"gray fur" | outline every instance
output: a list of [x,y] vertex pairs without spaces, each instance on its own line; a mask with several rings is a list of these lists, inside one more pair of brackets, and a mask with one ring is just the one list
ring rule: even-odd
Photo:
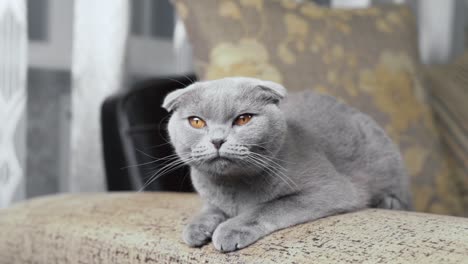
[[[226,78],[219,80],[195,83],[185,89],[175,91],[167,96],[163,106],[173,111],[168,126],[171,141],[179,157],[191,167],[191,181],[205,203],[204,210],[184,229],[183,238],[189,246],[200,246],[207,243],[211,238],[216,249],[227,252],[246,247],[266,235],[280,229],[335,214],[353,211],[369,207],[378,207],[392,209],[409,209],[410,197],[408,190],[408,181],[399,151],[380,127],[369,117],[329,96],[321,95],[309,91],[289,95],[286,99],[286,91],[280,84],[249,78]],[[239,114],[254,113],[252,120],[244,126],[233,126],[233,121]],[[206,121],[207,126],[201,129],[192,128],[187,119],[191,116],[197,116]],[[211,141],[221,139],[226,141],[217,152]]]

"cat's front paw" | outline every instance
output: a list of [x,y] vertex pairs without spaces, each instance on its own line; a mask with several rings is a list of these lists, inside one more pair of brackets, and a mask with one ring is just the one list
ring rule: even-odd
[[207,226],[203,223],[191,223],[184,228],[183,235],[183,239],[185,243],[192,247],[199,247],[208,243],[210,239],[212,234]]
[[253,226],[245,225],[237,225],[233,223],[228,221],[218,226],[214,233],[212,238],[214,247],[218,250],[222,252],[229,252],[237,250],[245,247],[253,243],[263,236],[258,229]]
[[219,224],[224,221],[224,217],[217,215],[205,215],[196,219],[186,226],[183,231],[183,239],[185,243],[192,247],[199,247],[207,244],[210,240],[214,231]]

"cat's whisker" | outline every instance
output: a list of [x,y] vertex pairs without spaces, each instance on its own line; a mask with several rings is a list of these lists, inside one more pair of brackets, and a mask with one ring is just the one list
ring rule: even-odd
[[167,165],[171,164],[170,163],[178,160],[178,158],[173,158],[175,159],[163,161],[160,165],[155,166],[151,168],[148,168],[148,172],[144,173],[146,174],[144,178],[142,179],[146,180],[152,177],[155,173],[155,171],[157,172]]
[[172,154],[161,158],[159,158],[155,160],[161,161],[165,161],[177,158],[180,156],[177,154]]
[[[172,154],[165,157],[155,160],[156,161],[162,161],[161,164],[158,165],[151,168],[147,168],[151,171],[148,173],[149,172],[144,173],[146,174],[144,178],[142,179],[146,180],[149,178],[153,177],[153,174],[155,174],[154,170],[158,170],[156,172],[156,174],[160,172],[166,166],[170,166],[170,163],[173,163],[178,160],[181,159],[179,155],[177,154]],[[184,153],[187,154],[189,153]]]
[[186,162],[181,162],[176,164],[175,164],[172,166],[168,167],[159,173],[158,174],[155,178],[156,179],[163,175],[175,170],[180,167],[181,167],[186,164],[184,163]]
[[154,167],[150,170],[149,170],[144,173],[144,177],[142,178],[145,182],[146,184],[146,181],[152,177],[155,172],[155,170],[159,170],[159,165],[158,167]]
[[[158,125],[158,131],[160,138],[166,142],[158,145],[156,146],[168,145],[166,144],[172,145],[172,142],[167,141],[163,135],[161,133],[162,129],[161,128],[162,123],[167,120],[167,119],[171,117],[171,114],[167,114],[166,116],[162,118]],[[184,145],[186,144],[181,143],[182,145],[186,146],[188,145]],[[150,149],[153,148],[155,147],[150,147]]]
[[262,155],[267,158],[278,161],[278,162],[282,162],[290,164],[296,164],[298,163],[287,160],[282,159],[272,156],[260,154],[261,155]]
[[271,141],[266,141],[253,144],[255,143],[247,144],[243,144],[241,145],[255,146],[264,147],[269,145],[267,144],[271,144],[273,142]]
[[251,153],[248,154],[251,155],[267,162],[268,163],[272,163],[270,164],[276,166],[280,169],[286,171],[286,170],[283,166],[271,159],[266,156],[256,153],[251,152]]
[[286,181],[282,176],[275,171],[270,168],[265,166],[265,165],[258,161],[251,158],[251,162],[252,161],[257,164],[259,168],[264,170],[274,176],[278,177],[280,179],[294,191],[295,190],[291,185],[291,184]]
[[285,174],[278,170],[277,172],[268,166],[271,165],[262,160],[256,157],[252,156],[248,156],[248,158],[261,166],[261,168],[265,170],[273,175],[278,177],[279,178],[293,190],[297,190],[290,184],[293,183],[297,188],[297,185],[288,177]]
[[166,116],[162,118],[158,125],[158,129],[159,127],[158,131],[160,138],[164,141],[169,144],[171,144],[171,142],[167,141],[161,133],[161,127],[162,123],[170,117],[172,116],[169,114],[166,115]]
[[[172,146],[172,142],[167,141],[163,135],[161,133],[162,129],[161,128],[162,123],[167,120],[167,119],[171,117],[171,114],[167,114],[166,116],[162,118],[158,125],[158,131],[160,138],[164,141],[166,142],[162,144],[159,145],[162,146],[160,145],[171,144]],[[182,144],[182,145],[187,147],[189,145],[183,144],[181,141],[180,144]]]
[[262,154],[254,152],[249,152],[252,154],[260,155],[260,156],[274,160],[276,160],[280,162],[283,162],[291,164],[295,164],[297,163],[286,160],[280,159],[276,157],[264,154]]
[[[251,162],[248,160],[239,160],[241,164],[242,163],[247,165],[251,165],[262,170],[263,168],[256,164]],[[264,180],[267,185],[270,185],[271,183],[271,181],[269,181],[268,176],[267,178],[264,174],[260,174],[261,178]],[[241,168],[245,173],[245,168],[241,167]]]
[[182,83],[182,82],[175,79],[169,78],[170,77],[165,77],[165,79],[170,80],[176,82],[184,87],[187,86],[186,84]]
[[[270,156],[257,153],[253,152],[250,153],[250,154],[267,160],[285,170],[286,170],[283,166],[278,163],[279,162],[285,162],[287,163],[288,161],[283,160],[275,158],[275,157]],[[276,160],[278,161],[275,161]]]
[[[137,151],[146,156],[154,160],[155,161],[166,160],[179,157],[179,154],[175,153],[171,154],[161,158],[158,158],[154,156],[148,154],[139,149],[135,148],[136,150]],[[182,153],[182,155],[186,155],[190,153],[188,152],[184,152],[186,153]]]
[[171,144],[170,142],[165,142],[167,143],[164,143],[148,147],[144,148],[146,150],[152,149],[160,147]]
[[151,172],[150,175],[145,177],[144,179],[147,180],[143,186],[140,191],[146,187],[154,181],[153,179],[164,170],[169,167],[176,166],[174,165],[180,164],[180,160],[174,160],[174,161],[159,168],[155,171]]
[[[149,181],[148,181],[140,188],[139,192],[141,192],[155,181],[160,177],[164,175],[165,174],[167,173],[159,173],[156,175],[152,175],[152,176]],[[174,169],[178,169],[177,168],[182,166],[184,164],[179,164],[175,166],[174,165]]]
[[139,192],[143,191],[145,188],[151,184],[157,179],[162,176],[183,166],[188,162],[189,162],[193,159],[191,158],[187,158],[189,159],[179,159],[172,162],[166,165],[153,174],[149,180],[140,188]]
[[177,164],[186,162],[185,160],[181,159],[178,158],[178,159],[173,160],[166,163],[154,173],[156,175],[160,173],[165,169],[174,165]]
[[255,143],[242,143],[242,145],[253,146],[263,147],[267,146],[276,140],[273,139],[271,140]]
[[135,148],[136,151],[144,155],[145,156],[146,156],[153,159],[153,160],[157,160],[158,158],[155,157],[146,153],[143,151],[137,148]]
[[[141,152],[144,155],[153,159],[155,159],[154,160],[147,162],[138,164],[130,165],[123,167],[120,169],[125,169],[135,167],[145,166],[151,164],[161,161],[166,161],[168,160],[177,158],[178,156],[177,154],[173,154],[166,156],[162,158],[157,158],[147,154],[143,152]],[[140,152],[140,150],[136,150]]]
[[126,166],[121,168],[121,170],[135,167],[143,166],[155,163],[156,162],[158,162],[158,160],[154,160],[152,161],[139,164],[132,165]]
[[185,162],[180,162],[182,163],[175,164],[172,166],[167,168],[163,171],[162,171],[155,177],[153,181],[160,177],[173,171],[176,170],[181,167],[185,165]]
[[183,186],[185,181],[188,175],[190,178],[190,173],[188,170],[183,177],[181,183],[179,187],[179,191],[182,191]]
[[[255,157],[264,164],[265,164],[265,167],[272,166],[279,170],[275,172],[280,173],[283,175],[283,176],[297,187],[297,184],[285,174],[283,173],[287,171],[287,170],[279,164],[273,161],[270,161],[270,164],[268,161],[264,160],[263,160],[259,157],[253,156],[251,157]],[[283,170],[284,172],[280,171]]]
[[[147,162],[146,163],[150,164],[154,162],[165,162],[173,160],[178,158],[178,155],[171,155],[169,156],[168,156],[160,158],[155,159],[151,161]],[[130,165],[132,166],[136,166],[145,165],[145,163],[137,165]]]
[[251,157],[255,159],[256,159],[262,163],[264,167],[266,167],[275,171],[276,172],[283,174],[287,172],[287,170],[283,168],[277,166],[277,165],[269,163],[269,162],[262,160],[257,157]]
[[196,82],[192,79],[187,76],[189,75],[184,74],[180,74],[192,83]]

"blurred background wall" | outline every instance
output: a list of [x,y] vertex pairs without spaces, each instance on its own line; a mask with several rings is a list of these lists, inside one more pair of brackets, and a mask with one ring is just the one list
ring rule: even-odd
[[[157,76],[192,72],[191,52],[184,27],[174,15],[174,11],[168,0],[0,0],[0,92],[0,116],[2,124],[0,131],[0,208],[15,200],[60,192],[102,191],[106,189],[100,149],[99,118],[99,105],[106,96],[120,89],[126,89],[128,83],[151,76]],[[418,17],[420,55],[424,63],[446,63],[462,52],[467,23],[468,0],[409,0]],[[409,1],[399,0],[316,0],[317,4],[328,5],[335,8],[355,8],[390,2],[404,3]]]

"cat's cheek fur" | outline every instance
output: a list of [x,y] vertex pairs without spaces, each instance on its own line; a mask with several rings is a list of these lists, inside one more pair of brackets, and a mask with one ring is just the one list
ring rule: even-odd
[[201,131],[198,132],[190,131],[195,129],[190,128],[187,121],[181,118],[178,112],[174,112],[169,120],[167,129],[168,129],[170,140],[177,154],[181,157],[187,158],[191,151],[191,147],[193,143],[198,141],[197,133],[201,133]]

